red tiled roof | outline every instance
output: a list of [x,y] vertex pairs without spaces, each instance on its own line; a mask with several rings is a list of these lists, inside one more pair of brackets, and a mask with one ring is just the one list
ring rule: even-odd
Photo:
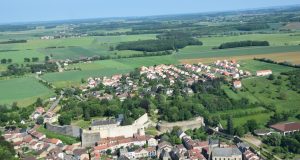
[[281,123],[269,126],[272,128],[283,132],[289,131],[300,130],[300,123],[294,122],[291,122],[287,123]]

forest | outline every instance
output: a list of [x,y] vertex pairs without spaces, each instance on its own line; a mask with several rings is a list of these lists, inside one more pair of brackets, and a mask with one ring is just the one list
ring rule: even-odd
[[220,49],[235,48],[242,47],[257,46],[268,46],[270,45],[268,41],[253,41],[247,40],[249,41],[245,41],[231,42],[227,42],[222,44],[217,48]]
[[188,34],[180,32],[167,32],[165,33],[157,36],[158,39],[154,40],[144,40],[129,42],[125,42],[120,44],[115,48],[118,50],[134,50],[139,51],[154,52],[158,51],[175,50],[181,49],[187,46],[192,45],[202,45],[202,42],[192,37]]

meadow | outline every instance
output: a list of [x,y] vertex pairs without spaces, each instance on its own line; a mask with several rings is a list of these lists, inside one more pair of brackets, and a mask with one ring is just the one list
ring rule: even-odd
[[[282,112],[285,111],[294,111],[295,115],[300,113],[299,105],[300,103],[300,94],[295,91],[291,90],[287,85],[289,82],[287,77],[279,74],[281,72],[292,70],[295,69],[289,67],[265,63],[252,60],[253,61],[247,61],[245,68],[249,68],[255,70],[260,68],[265,69],[272,69],[276,78],[280,75],[280,79],[282,83],[279,85],[270,80],[265,77],[259,77],[244,79],[242,81],[243,89],[235,92],[229,86],[225,85],[222,87],[226,95],[231,98],[237,100],[243,98],[248,98],[251,103],[262,103],[270,105],[274,105],[276,111]],[[266,125],[270,118],[271,113],[258,113],[258,114],[234,118],[233,119],[235,126],[244,125],[247,120],[254,119],[263,127]],[[293,117],[290,117],[289,120],[296,121],[300,121]],[[285,96],[285,100],[280,98],[284,92]],[[226,120],[222,120],[222,124],[226,126]],[[242,111],[235,110],[235,113],[239,112],[241,113],[246,111]]]
[[4,80],[0,80],[0,104],[12,104],[13,102],[17,102],[19,106],[23,106],[21,107],[27,106],[33,103],[38,98],[48,98],[54,95],[54,92],[38,82],[35,78],[31,77],[24,77],[20,78],[15,78]]

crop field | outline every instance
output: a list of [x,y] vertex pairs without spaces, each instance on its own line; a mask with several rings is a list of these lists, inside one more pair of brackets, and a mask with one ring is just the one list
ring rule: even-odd
[[26,106],[32,104],[37,98],[42,97],[40,98],[45,98],[49,97],[54,94],[51,90],[47,88],[43,85],[38,82],[35,78],[31,77],[24,77],[22,78],[17,78],[5,80],[0,80],[0,89],[1,87],[0,94],[0,104],[10,104],[14,102],[18,102],[18,105],[22,106]]
[[232,36],[212,37],[207,37],[199,38],[199,40],[201,40],[203,42],[204,46],[212,46],[210,47],[218,46],[223,43],[229,42],[240,41],[251,40],[256,41],[254,40],[263,41],[261,40],[269,41],[271,46],[277,46],[292,45],[296,45],[300,44],[300,35],[294,36],[290,36],[290,34],[249,34],[245,35]]
[[[122,42],[142,40],[149,39],[153,39],[157,36],[154,34],[148,34],[146,35],[137,35],[115,36],[110,36],[88,37],[75,38],[57,39],[49,40],[31,39],[26,42],[28,43],[4,44],[0,44],[1,50],[18,50],[15,51],[0,52],[0,59],[5,58],[11,58],[14,62],[18,63],[22,63],[25,58],[39,57],[42,62],[46,55],[52,55],[54,59],[73,59],[83,57],[89,57],[97,55],[123,55],[123,53],[127,54],[125,55],[138,54],[143,52],[129,51],[109,51],[109,46],[114,46]],[[50,47],[58,47],[56,48],[48,48]]]
[[55,86],[60,87],[80,84],[81,79],[84,78],[99,76],[109,76],[115,74],[127,73],[133,70],[138,67],[145,66],[149,66],[157,64],[176,64],[179,62],[171,56],[161,56],[159,57],[148,57],[130,58],[124,59],[108,60],[96,61],[89,63],[81,63],[68,66],[68,68],[81,68],[81,71],[68,71],[60,73],[49,73],[44,75],[43,78],[50,82],[54,83]]
[[278,62],[285,62],[283,61],[289,62],[293,64],[300,64],[300,52],[287,52],[285,53],[264,54],[260,54],[248,55],[234,56],[216,57],[206,58],[202,58],[196,59],[198,58],[192,59],[183,59],[179,61],[183,64],[189,63],[187,64],[193,64],[201,62],[202,63],[210,63],[214,62],[218,60],[229,59],[234,59],[239,61],[244,60],[250,60],[254,58],[266,58],[271,59]]
[[284,66],[276,64],[269,63],[253,60],[243,60],[245,61],[240,61],[241,69],[247,70],[253,73],[254,73],[258,70],[266,70],[270,69],[275,74],[279,74],[279,73],[288,71],[295,70],[295,68],[286,66]]
[[195,48],[187,47],[179,51],[179,53],[175,55],[174,56],[179,59],[187,59],[202,58],[221,57],[227,57],[251,55],[266,54],[282,53],[291,52],[297,52],[300,50],[300,46],[296,46],[279,46],[259,47],[252,47],[244,48],[224,49],[220,50],[202,51],[197,51],[198,47],[200,48],[205,46],[193,46],[191,46]]

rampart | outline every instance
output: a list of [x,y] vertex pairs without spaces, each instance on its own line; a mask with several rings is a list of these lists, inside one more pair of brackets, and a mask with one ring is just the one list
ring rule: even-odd
[[80,137],[81,133],[81,128],[77,127],[78,126],[66,125],[62,126],[50,124],[51,123],[46,123],[46,129],[53,132],[66,135],[76,137]]
[[173,128],[174,127],[176,126],[181,128],[184,131],[190,129],[201,128],[199,127],[205,126],[203,117],[198,117],[191,120],[186,121],[172,122],[159,122],[157,125],[157,129],[161,132],[171,132]]

